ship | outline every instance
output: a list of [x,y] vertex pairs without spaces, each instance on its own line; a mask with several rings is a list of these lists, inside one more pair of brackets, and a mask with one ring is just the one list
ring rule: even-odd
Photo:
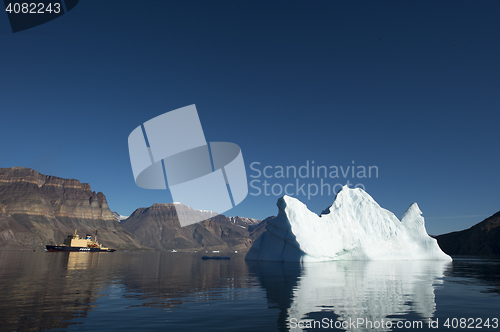
[[77,229],[73,235],[68,235],[63,244],[59,245],[46,245],[46,250],[53,252],[112,252],[117,251],[114,249],[106,248],[97,242],[97,231],[93,241],[91,235],[87,234],[85,238],[81,238],[77,233]]

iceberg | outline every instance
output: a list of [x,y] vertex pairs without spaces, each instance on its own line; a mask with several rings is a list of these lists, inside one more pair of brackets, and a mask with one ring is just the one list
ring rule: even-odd
[[427,234],[422,213],[416,203],[412,204],[399,220],[393,213],[381,207],[370,195],[360,188],[352,189],[344,186],[335,198],[333,204],[318,216],[297,199],[287,196],[280,197],[277,204],[279,211],[278,216],[267,223],[266,230],[254,243],[244,259],[250,260],[273,261],[310,262],[338,260],[438,260],[451,261],[452,259],[440,249],[436,240]]

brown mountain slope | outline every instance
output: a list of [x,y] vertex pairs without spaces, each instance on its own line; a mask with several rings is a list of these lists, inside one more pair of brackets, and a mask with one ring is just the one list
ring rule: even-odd
[[73,233],[75,228],[80,235],[93,234],[98,230],[98,240],[105,246],[118,249],[138,249],[143,248],[134,236],[127,231],[117,222],[109,208],[104,194],[93,192],[89,184],[81,183],[77,180],[44,175],[32,169],[19,167],[12,168],[0,168],[0,248],[7,249],[23,248],[42,249],[48,244],[60,244],[67,235]]
[[490,217],[466,230],[444,234],[436,237],[439,245],[444,252],[450,255],[467,255],[490,256],[500,256],[500,211]]
[[[249,218],[233,217],[227,217],[223,215],[218,215],[204,221],[184,227],[181,227],[177,217],[175,206],[174,204],[155,204],[148,208],[139,208],[128,218],[122,222],[123,227],[129,231],[137,237],[142,245],[150,247],[159,250],[219,250],[223,251],[232,250],[245,250],[250,248],[253,242],[248,231],[249,226],[256,225],[260,221]],[[192,213],[206,213],[195,210]],[[183,208],[190,209],[188,206]],[[208,213],[207,217],[212,216]]]

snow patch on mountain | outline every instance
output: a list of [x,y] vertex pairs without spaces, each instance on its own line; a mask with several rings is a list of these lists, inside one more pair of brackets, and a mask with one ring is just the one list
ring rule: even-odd
[[128,218],[130,216],[123,216],[116,212],[113,212],[113,215],[115,219],[119,222],[120,222]]
[[261,220],[254,219],[252,218],[248,218],[236,216],[237,217],[228,217],[229,221],[233,223],[241,226],[246,227],[253,225],[255,225],[261,222]]

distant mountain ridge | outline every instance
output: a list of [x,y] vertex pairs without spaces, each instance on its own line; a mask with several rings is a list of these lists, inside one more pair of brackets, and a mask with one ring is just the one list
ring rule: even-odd
[[468,229],[436,236],[439,245],[444,252],[450,255],[463,255],[486,256],[500,256],[500,211]]
[[[228,217],[209,211],[196,210],[178,203],[169,204],[154,204],[150,207],[137,209],[122,223],[123,227],[136,236],[143,245],[151,247],[157,250],[218,250],[222,251],[233,250],[247,250],[252,245],[253,241],[249,227],[259,224],[260,220],[238,217]],[[202,216],[210,219],[181,228],[177,215],[177,211],[182,211],[187,216],[197,217]]]
[[93,234],[98,230],[98,240],[105,246],[118,249],[144,249],[133,235],[128,232],[117,222],[109,208],[104,193],[92,191],[90,185],[74,179],[65,179],[53,176],[44,175],[32,169],[20,167],[12,168],[0,168],[0,248],[19,248],[42,249],[48,244],[60,244],[67,235],[73,233],[75,228],[80,235]]

